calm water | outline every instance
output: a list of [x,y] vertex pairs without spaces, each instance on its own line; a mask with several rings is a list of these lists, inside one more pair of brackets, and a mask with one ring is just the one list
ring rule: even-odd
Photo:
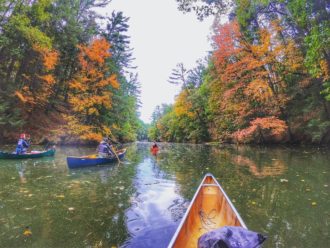
[[[115,164],[92,168],[68,170],[65,159],[67,155],[78,155],[94,153],[95,148],[59,148],[55,158],[32,159],[23,161],[13,160],[0,160],[0,247],[145,247],[166,247],[177,227],[204,174],[208,172],[213,173],[234,203],[249,229],[258,231],[269,236],[264,247],[329,247],[330,239],[330,200],[329,196],[330,174],[330,150],[307,148],[288,148],[216,147],[197,145],[161,145],[161,150],[157,157],[152,156],[149,151],[150,144],[129,144],[124,164]],[[23,234],[25,226],[29,226],[33,236],[25,237]]]

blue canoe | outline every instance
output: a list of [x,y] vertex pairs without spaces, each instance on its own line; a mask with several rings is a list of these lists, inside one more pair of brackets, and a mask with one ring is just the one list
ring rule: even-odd
[[[67,162],[68,166],[70,169],[77,168],[92,166],[110,163],[115,162],[117,162],[117,157],[101,158],[96,155],[88,155],[90,156],[76,157],[67,157]],[[117,151],[118,158],[120,159],[124,158],[126,151],[126,149],[124,149]]]
[[51,149],[42,151],[32,151],[28,153],[22,154],[11,153],[5,152],[0,151],[0,158],[3,159],[20,159],[37,158],[50,156],[54,156],[56,150],[53,148]]

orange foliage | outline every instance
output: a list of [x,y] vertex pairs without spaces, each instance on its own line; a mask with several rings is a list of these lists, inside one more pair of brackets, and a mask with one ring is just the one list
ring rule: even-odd
[[102,118],[97,118],[101,116],[101,111],[105,112],[110,110],[112,106],[112,89],[119,89],[119,84],[115,74],[109,74],[109,68],[105,62],[111,55],[109,51],[110,45],[103,37],[98,39],[94,39],[88,46],[80,45],[78,47],[80,51],[78,58],[80,63],[80,69],[69,83],[69,102],[72,107],[74,117],[66,117],[68,121],[70,132],[72,136],[85,140],[99,140],[104,135],[108,135],[111,130],[103,125]]
[[[293,40],[287,40],[284,42],[280,35],[281,27],[276,22],[272,23],[268,29],[259,29],[259,41],[252,44],[246,41],[240,32],[239,26],[237,20],[220,26],[213,38],[216,49],[213,54],[213,60],[217,76],[217,80],[211,84],[211,98],[213,111],[220,116],[219,125],[224,125],[224,122],[231,123],[234,128],[246,126],[247,122],[256,116],[280,116],[290,97],[286,93],[286,75],[292,73],[304,71],[303,64],[303,56],[299,52]],[[262,125],[252,125],[249,129],[236,133],[239,139],[255,133],[257,127],[262,127]],[[225,126],[224,131],[229,128]]]
[[322,74],[323,80],[324,81],[326,81],[330,79],[330,73],[329,68],[330,68],[329,64],[327,60],[324,59],[320,61],[320,66]]
[[63,120],[60,114],[52,109],[48,108],[50,101],[54,94],[54,88],[56,83],[56,79],[54,75],[54,70],[58,62],[58,58],[59,56],[58,51],[37,45],[33,45],[30,51],[30,56],[29,60],[25,62],[25,66],[26,70],[23,72],[19,82],[22,88],[17,89],[14,94],[18,98],[17,106],[20,110],[22,117],[26,124],[22,128],[28,132],[33,136],[34,141],[38,142],[38,139],[49,138],[49,139],[55,136],[55,131]]
[[109,48],[110,50],[110,44],[105,38],[102,38],[98,39],[94,39],[90,45],[89,46],[79,45],[78,48],[80,49],[80,53],[79,58],[80,62],[83,67],[88,64],[87,59],[86,61],[85,57],[89,59],[88,60],[92,62],[96,62],[98,64],[104,64],[106,58],[109,58],[111,55]]
[[250,122],[250,126],[242,130],[236,131],[238,132],[233,133],[233,138],[239,143],[246,143],[250,142],[256,138],[261,142],[267,141],[267,139],[271,138],[277,140],[282,140],[287,132],[288,127],[284,121],[272,116],[273,117],[257,118]]
[[66,142],[68,143],[72,142],[74,143],[78,141],[78,139],[81,140],[91,142],[99,142],[105,134],[109,136],[110,132],[108,128],[104,128],[104,132],[102,132],[101,128],[95,126],[91,124],[90,125],[86,124],[82,124],[78,118],[74,116],[65,114],[64,116],[63,114],[64,119],[66,122],[65,129],[64,127],[65,132],[63,134],[66,138]]
[[42,56],[43,62],[44,67],[48,70],[53,70],[55,67],[58,61],[59,54],[58,53],[56,50],[51,50],[45,47],[39,46],[40,45],[35,45],[34,44],[33,49],[37,52]]
[[50,96],[53,94],[53,88],[56,82],[53,72],[58,61],[58,53],[56,50],[52,50],[48,48],[37,45],[33,45],[32,47],[34,55],[28,63],[31,68],[35,68],[35,70],[26,72],[22,74],[23,85],[21,89],[15,91],[15,95],[19,100],[21,109],[24,114],[25,111],[27,118],[34,118],[31,114],[32,112],[36,113],[42,111],[49,101]]

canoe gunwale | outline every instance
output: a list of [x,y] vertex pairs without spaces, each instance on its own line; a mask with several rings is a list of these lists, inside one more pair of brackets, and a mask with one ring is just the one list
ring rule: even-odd
[[[80,168],[95,166],[105,164],[112,163],[116,161],[117,161],[117,157],[115,155],[114,157],[102,158],[92,155],[87,155],[89,156],[79,156],[81,157],[75,156],[68,156],[67,159],[67,164],[69,169],[73,169]],[[126,153],[126,149],[125,148],[118,151],[117,152],[118,158],[120,159],[124,158],[124,157]]]
[[[79,159],[85,159],[85,160],[87,159],[94,160],[101,157],[97,157],[97,155],[93,154],[93,155],[77,156],[68,156],[68,158]],[[119,156],[126,153],[126,149],[125,148],[120,150],[119,150],[116,152],[118,156]],[[112,158],[116,158],[115,156]],[[104,157],[107,158],[109,157]]]
[[[247,227],[236,209],[223,189],[212,174],[211,173],[207,173],[204,177],[196,191],[190,203],[188,208],[185,213],[171,240],[168,246],[168,248],[172,248],[175,243],[182,228],[185,223],[197,197],[202,187],[207,186],[214,186],[219,187],[220,190],[233,211],[237,217],[238,220],[243,228],[247,229]],[[204,183],[206,184],[203,183],[207,177],[212,177],[215,183],[210,184]]]
[[0,159],[20,159],[18,160],[25,159],[30,159],[46,157],[51,157],[55,155],[56,149],[54,148],[52,148],[50,149],[38,151],[38,153],[29,153],[21,154],[11,153],[3,151],[0,151]]

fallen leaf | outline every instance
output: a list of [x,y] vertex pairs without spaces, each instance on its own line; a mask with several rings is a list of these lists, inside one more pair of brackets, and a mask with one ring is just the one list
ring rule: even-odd
[[26,227],[24,230],[23,235],[27,237],[29,237],[33,234],[32,233],[29,227]]
[[62,194],[60,195],[55,195],[56,198],[62,198],[62,199],[66,197]]

